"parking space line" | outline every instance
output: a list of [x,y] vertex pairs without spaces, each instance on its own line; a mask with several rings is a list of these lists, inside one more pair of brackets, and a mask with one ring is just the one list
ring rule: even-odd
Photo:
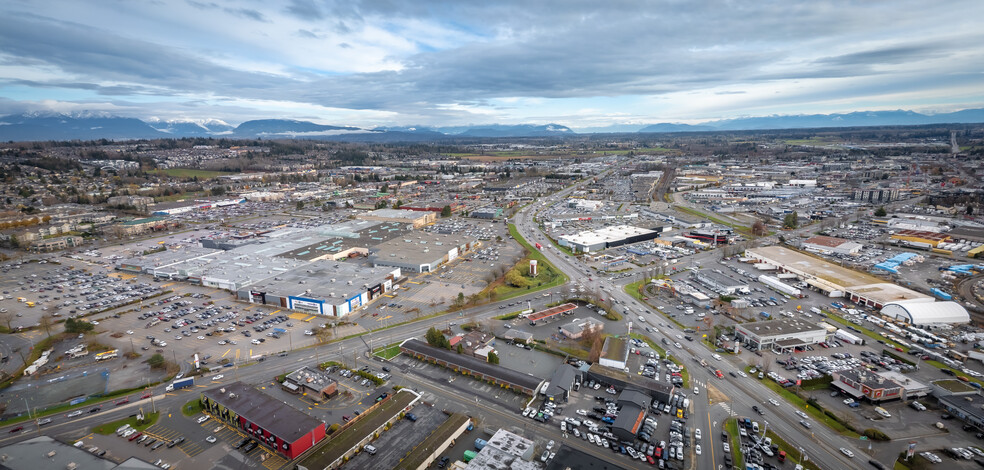
[[313,319],[317,317],[313,315],[312,315],[310,316],[309,316],[302,321],[306,322],[310,322]]
[[224,353],[219,357],[223,358],[233,350],[230,348]]

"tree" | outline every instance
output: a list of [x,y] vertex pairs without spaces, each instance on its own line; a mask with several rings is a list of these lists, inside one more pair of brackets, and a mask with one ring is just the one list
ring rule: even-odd
[[488,362],[491,364],[499,364],[499,358],[495,352],[489,352],[488,357]]
[[8,311],[6,312],[0,313],[0,319],[5,325],[8,331],[11,330],[11,324],[13,319],[15,315],[13,312]]
[[450,343],[444,335],[443,333],[442,333],[434,327],[432,327],[425,333],[425,338],[429,345],[446,349],[450,349]]
[[452,215],[452,211],[450,205],[446,205],[442,208],[441,213],[441,217],[449,217]]
[[159,368],[164,367],[165,361],[164,357],[158,353],[150,357],[147,361],[151,368]]
[[456,352],[460,355],[463,351],[463,346],[459,341],[459,343],[456,348]]
[[91,323],[71,318],[70,318],[65,321],[65,331],[69,333],[85,333],[93,330],[95,326]]
[[459,292],[454,302],[454,306],[458,308],[461,308],[465,303],[465,296],[463,292]]
[[887,212],[884,206],[880,206],[879,208],[874,211],[874,216],[879,217],[883,217],[887,215]]
[[530,281],[526,277],[522,275],[518,269],[512,269],[506,273],[505,278],[506,283],[515,287],[522,288],[526,287],[530,285]]
[[785,216],[783,220],[783,227],[787,229],[794,229],[798,227],[798,216],[797,212],[793,211]]
[[763,236],[768,233],[768,229],[765,223],[761,220],[756,220],[753,224],[751,228],[753,235],[758,236]]

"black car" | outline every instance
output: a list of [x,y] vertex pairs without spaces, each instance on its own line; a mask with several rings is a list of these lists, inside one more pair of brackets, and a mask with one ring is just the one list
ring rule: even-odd
[[247,445],[242,449],[244,453],[247,453],[256,448],[258,445],[257,441],[251,439]]
[[439,462],[437,468],[445,468],[449,462],[449,457],[445,456],[439,460]]
[[244,446],[248,443],[249,443],[251,439],[247,437],[245,438],[244,438],[235,445],[235,448],[238,449],[242,448]]

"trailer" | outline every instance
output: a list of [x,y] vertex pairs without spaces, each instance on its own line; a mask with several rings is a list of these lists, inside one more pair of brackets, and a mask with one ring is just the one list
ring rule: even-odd
[[173,382],[165,388],[165,392],[172,392],[172,391],[193,386],[194,384],[194,377],[188,377],[186,378],[178,379]]
[[768,263],[757,263],[753,265],[757,270],[764,271],[773,271],[777,270],[777,267]]
[[858,336],[848,332],[842,329],[835,330],[834,336],[835,338],[848,343],[851,344],[861,345],[865,344],[865,340]]
[[970,350],[967,354],[968,357],[979,361],[984,362],[984,353],[976,351]]
[[929,290],[933,296],[945,301],[951,301],[953,296],[938,288],[933,288]]
[[778,279],[778,278],[766,275],[761,275],[758,277],[758,281],[780,292],[793,296],[799,296],[801,293],[800,289],[794,287],[784,283]]

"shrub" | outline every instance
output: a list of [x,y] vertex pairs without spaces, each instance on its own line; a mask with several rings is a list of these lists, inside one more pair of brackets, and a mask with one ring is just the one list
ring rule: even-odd
[[869,428],[864,430],[863,435],[867,437],[872,440],[879,441],[887,441],[891,440],[887,434],[880,430],[873,428]]

